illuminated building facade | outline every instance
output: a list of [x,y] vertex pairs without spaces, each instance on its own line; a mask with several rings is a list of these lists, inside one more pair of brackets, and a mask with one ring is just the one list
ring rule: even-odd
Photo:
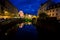
[[57,19],[60,19],[60,3],[57,3],[57,4],[51,1],[47,1],[47,2],[40,6],[42,7],[38,10],[38,16],[39,14],[39,13],[44,12],[50,16],[51,17],[57,17]]
[[8,1],[5,2],[5,7],[6,9],[4,10],[7,10],[11,13],[13,14],[14,12],[14,14],[18,13],[18,10]]
[[0,16],[1,14],[1,3],[0,5]]
[[18,10],[7,0],[2,0],[0,4],[0,16],[9,16],[13,17],[18,15]]
[[60,3],[56,3],[58,4],[51,5],[47,8],[46,13],[51,17],[57,17],[57,19],[60,19]]

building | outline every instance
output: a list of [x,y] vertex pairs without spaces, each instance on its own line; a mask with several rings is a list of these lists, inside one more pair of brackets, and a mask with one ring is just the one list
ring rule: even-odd
[[1,8],[0,12],[0,16],[9,16],[13,17],[18,15],[18,10],[7,0],[2,0],[0,4],[0,10]]
[[0,15],[1,13],[1,3],[0,5]]
[[41,7],[38,11],[38,16],[39,14],[39,13],[43,12],[47,13],[50,17],[57,17],[57,19],[60,19],[60,3],[57,3],[57,4],[51,1],[49,1],[45,2],[45,3],[41,5]]
[[11,13],[15,13],[14,14],[18,13],[18,11],[9,1],[5,1],[5,10],[7,10]]
[[55,4],[53,6],[53,4],[48,7],[46,11],[47,14],[51,17],[57,17],[57,19],[60,19],[60,3]]
[[40,12],[45,12],[47,8],[51,3],[51,2],[54,3],[50,0],[46,1],[45,3],[41,4],[41,5],[38,11],[38,15]]

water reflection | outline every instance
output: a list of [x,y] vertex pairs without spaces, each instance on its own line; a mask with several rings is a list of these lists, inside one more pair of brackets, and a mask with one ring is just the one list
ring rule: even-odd
[[[0,26],[1,26],[0,31],[0,39],[3,40],[37,40],[37,35],[38,37],[36,27],[30,22],[21,22],[23,21],[20,22],[19,18],[18,20],[16,19],[2,19],[0,22],[1,25]],[[21,24],[18,24],[19,23]]]
[[[27,24],[28,25],[24,24],[24,26],[22,28],[20,27],[17,29],[16,36],[17,39],[21,39],[32,40],[37,40],[37,31],[34,25],[30,24],[31,25]],[[22,25],[23,25],[23,24],[22,23]]]

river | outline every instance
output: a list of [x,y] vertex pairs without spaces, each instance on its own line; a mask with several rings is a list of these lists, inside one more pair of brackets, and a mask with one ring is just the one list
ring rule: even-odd
[[32,25],[24,25],[23,28],[18,28],[18,31],[17,29],[16,35],[17,39],[21,39],[21,40],[25,39],[32,40],[37,40],[38,34],[38,33],[35,26],[31,24]]

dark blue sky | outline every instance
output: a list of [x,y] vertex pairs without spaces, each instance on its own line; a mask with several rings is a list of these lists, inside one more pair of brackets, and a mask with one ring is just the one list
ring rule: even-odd
[[[37,12],[40,6],[40,4],[45,2],[47,0],[10,0],[10,1],[18,10],[19,12],[21,10],[25,12],[23,13],[34,14],[32,15],[37,15]],[[59,2],[60,2],[60,0],[52,0],[55,1],[56,3]]]

